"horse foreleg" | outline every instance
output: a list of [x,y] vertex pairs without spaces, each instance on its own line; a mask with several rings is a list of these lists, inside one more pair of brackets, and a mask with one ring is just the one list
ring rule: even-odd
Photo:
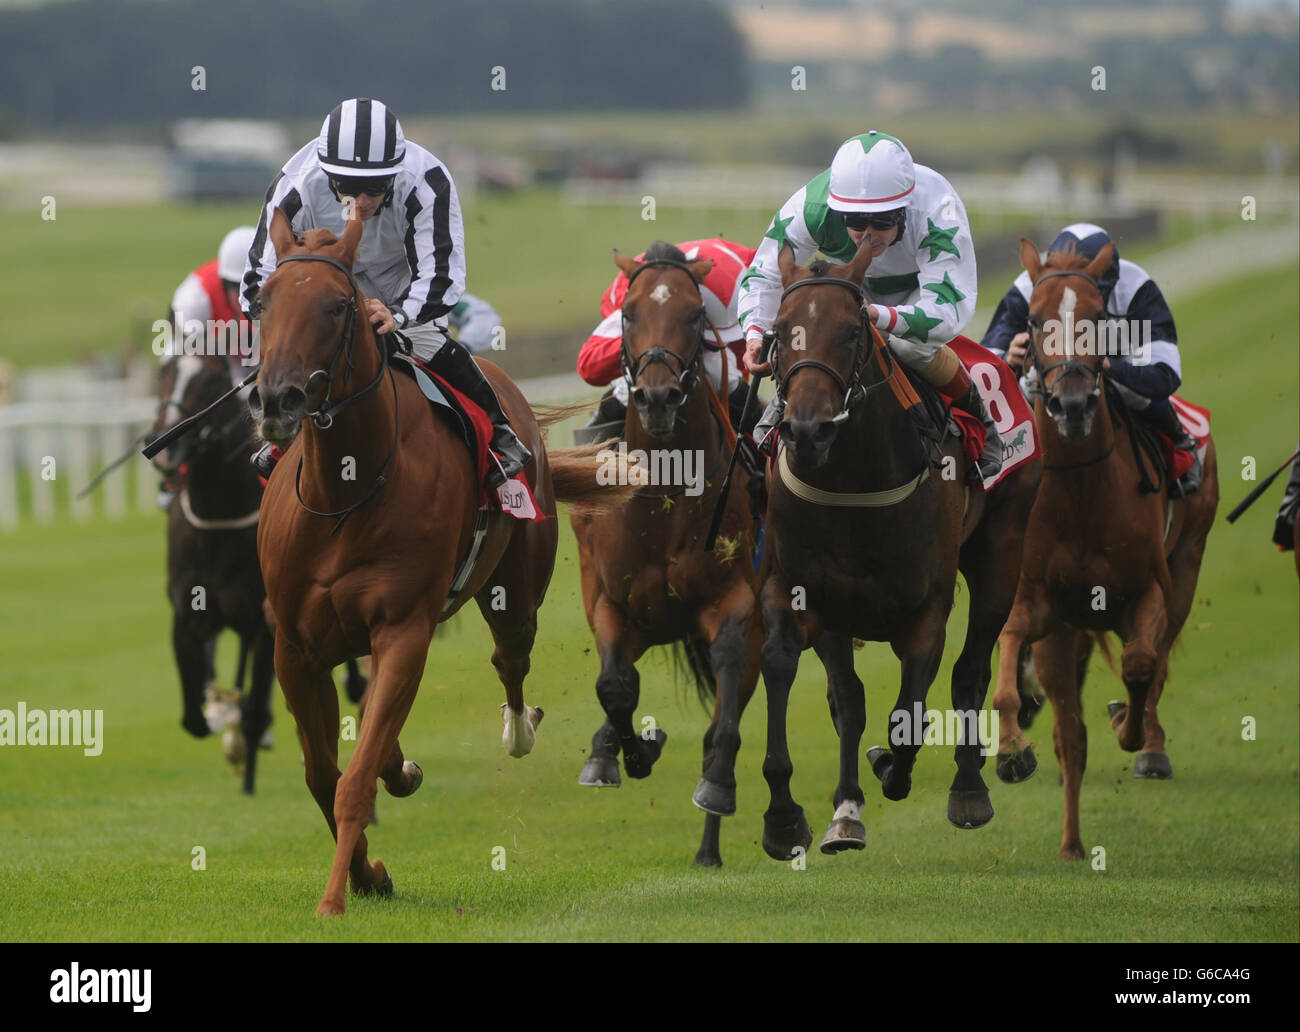
[[834,815],[820,846],[822,853],[833,854],[848,849],[865,849],[866,841],[862,812],[865,800],[859,781],[859,747],[866,719],[864,686],[854,670],[852,640],[851,636],[825,633],[813,645],[827,672],[833,717],[840,744],[840,774],[833,799]]
[[1143,744],[1148,697],[1167,659],[1165,636],[1168,623],[1165,594],[1157,580],[1153,579],[1121,624],[1120,632],[1125,644],[1122,656],[1121,673],[1128,695],[1128,706],[1114,712],[1112,720],[1121,748],[1132,753],[1140,750]]
[[597,695],[624,756],[624,765],[629,777],[639,779],[648,776],[666,741],[666,732],[656,726],[641,734],[636,733],[633,720],[639,700],[639,675],[634,665],[644,648],[638,633],[624,618],[621,612],[602,596],[594,606],[592,612],[597,649],[601,662],[601,671],[596,684]]
[[1081,708],[1077,668],[1078,635],[1083,633],[1066,626],[1060,626],[1034,646],[1034,658],[1040,682],[1051,700],[1054,712],[1054,744],[1061,771],[1064,796],[1063,833],[1059,856],[1064,859],[1083,859],[1084,853],[1079,827],[1079,797],[1087,759],[1087,736]]
[[[321,914],[341,914],[344,909],[344,889],[349,876],[354,894],[390,896],[393,884],[380,860],[367,860],[368,843],[363,830],[372,813],[377,791],[376,782],[382,771],[391,793],[408,794],[420,783],[419,767],[406,761],[399,776],[395,763],[401,756],[397,738],[412,706],[425,665],[432,629],[422,617],[398,626],[371,630],[375,673],[366,695],[366,713],[360,724],[355,752],[336,788],[334,803],[337,845],[327,887],[317,911]],[[337,694],[331,692],[337,715]]]
[[888,721],[889,740],[893,748],[874,747],[868,751],[868,758],[874,774],[880,779],[884,798],[896,801],[906,798],[911,789],[911,772],[924,737],[923,720],[916,720],[918,713],[924,714],[927,692],[937,673],[942,657],[946,635],[945,622],[951,599],[934,598],[903,637],[890,643],[902,664],[900,691]]
[[[273,666],[274,640],[271,632],[259,621],[251,645],[253,660],[250,691],[241,698],[241,730],[245,743],[245,764],[243,792],[249,795],[254,794],[257,757],[262,739],[271,722],[270,696],[274,672]],[[241,636],[241,658],[249,651],[250,641]]]
[[1022,578],[1014,604],[997,640],[999,655],[998,671],[993,705],[998,714],[999,740],[996,770],[999,779],[1010,784],[1027,780],[1037,770],[1037,761],[1032,748],[1022,731],[1019,719],[1021,704],[1020,683],[1022,659],[1029,646],[1047,632],[1051,612],[1041,585]]
[[761,652],[761,668],[767,696],[767,743],[763,769],[770,791],[770,805],[764,816],[763,848],[773,859],[790,860],[796,855],[795,849],[806,851],[812,841],[812,833],[801,807],[794,800],[789,789],[793,768],[788,749],[786,723],[789,693],[798,668],[799,656],[805,646],[805,637],[790,607],[791,592],[778,575],[771,575],[765,583],[762,592],[762,607],[767,636]]
[[173,651],[181,683],[183,707],[182,727],[194,737],[202,738],[212,733],[203,711],[204,698],[209,664],[207,646],[208,638],[202,627],[189,620],[183,620],[177,615],[173,621],[172,637]]
[[741,742],[739,729],[742,683],[747,687],[746,697],[751,696],[757,678],[758,652],[757,617],[752,588],[745,580],[739,578],[716,607],[707,605],[698,614],[699,630],[710,642],[710,660],[716,679],[716,703],[710,734],[706,734],[703,775],[693,795],[693,803],[705,812],[721,816],[733,816],[736,808],[735,764]]

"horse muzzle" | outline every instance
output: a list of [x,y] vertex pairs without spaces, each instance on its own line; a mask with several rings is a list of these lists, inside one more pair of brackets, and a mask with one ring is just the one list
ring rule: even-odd
[[785,446],[791,453],[797,466],[803,469],[815,469],[825,465],[838,430],[837,424],[832,420],[809,420],[787,419],[780,424],[778,431]]
[[1086,438],[1091,432],[1093,419],[1100,403],[1096,393],[1064,395],[1051,394],[1046,403],[1047,412],[1054,419],[1059,434],[1064,440],[1077,441]]
[[631,393],[631,400],[635,405],[644,430],[649,435],[658,438],[666,438],[672,434],[677,423],[679,410],[686,397],[685,392],[675,385],[656,387],[637,387]]
[[297,436],[304,418],[308,413],[306,392],[295,386],[283,386],[276,388],[258,386],[254,386],[249,396],[249,406],[259,434],[264,440],[284,448]]

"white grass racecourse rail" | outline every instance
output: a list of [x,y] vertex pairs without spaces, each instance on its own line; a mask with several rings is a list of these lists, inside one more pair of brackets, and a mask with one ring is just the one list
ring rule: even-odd
[[[109,475],[95,492],[80,500],[75,497],[101,469],[124,453],[132,441],[151,426],[157,410],[157,400],[149,396],[107,401],[26,401],[0,407],[0,531],[12,531],[28,518],[46,524],[65,511],[78,521],[89,520],[97,509],[96,495],[102,495],[103,512],[110,518],[122,518],[131,509],[146,511],[153,507],[158,481],[142,458]],[[25,485],[31,502],[26,506],[19,504]],[[132,466],[134,490],[128,491]]]

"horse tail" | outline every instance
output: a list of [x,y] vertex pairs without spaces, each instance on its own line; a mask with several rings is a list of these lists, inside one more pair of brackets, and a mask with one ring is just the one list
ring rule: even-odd
[[699,702],[706,711],[711,713],[716,694],[716,677],[713,670],[707,644],[694,638],[689,638],[675,642],[670,646],[676,675],[680,679],[684,670],[689,675],[694,684]]
[[639,482],[632,482],[638,475],[629,476],[625,452],[610,448],[609,443],[605,442],[564,449],[548,450],[547,454],[555,495],[558,501],[581,505],[591,510],[601,510],[621,505],[631,499],[639,489]]
[[1113,673],[1116,672],[1115,659],[1111,644],[1107,632],[1103,631],[1092,631],[1088,632],[1099,647],[1108,667]]
[[532,406],[533,415],[540,430],[545,431],[556,424],[576,416],[589,414],[593,406],[589,400],[566,405],[546,405]]

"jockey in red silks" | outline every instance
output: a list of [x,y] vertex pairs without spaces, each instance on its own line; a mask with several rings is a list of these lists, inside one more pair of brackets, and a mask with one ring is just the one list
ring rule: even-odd
[[[676,247],[684,263],[713,259],[713,267],[699,288],[706,312],[705,341],[726,347],[705,350],[702,361],[704,371],[720,396],[726,391],[733,427],[748,432],[760,409],[753,405],[748,427],[741,428],[740,419],[748,387],[741,375],[744,335],[738,320],[736,305],[740,280],[754,255],[754,250],[730,241],[718,238],[680,242]],[[608,434],[618,436],[625,418],[630,387],[623,374],[621,360],[622,338],[622,304],[628,288],[628,278],[620,271],[601,297],[602,319],[582,347],[577,362],[577,373],[592,386],[609,386],[587,428],[597,428],[609,423]]]

